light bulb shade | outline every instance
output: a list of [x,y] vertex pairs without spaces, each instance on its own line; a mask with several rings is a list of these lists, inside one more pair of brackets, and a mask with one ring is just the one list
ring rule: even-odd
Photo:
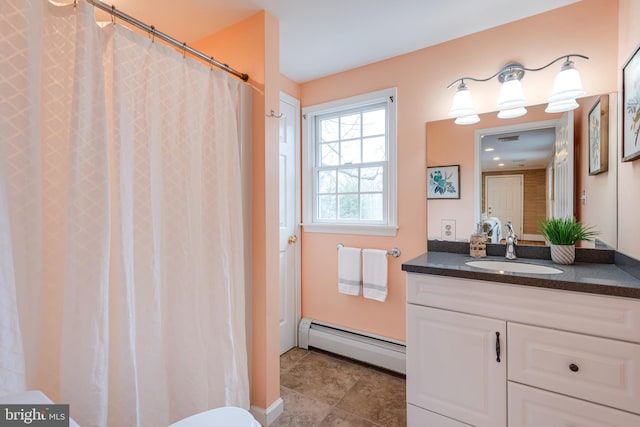
[[476,114],[472,115],[459,117],[455,119],[455,124],[464,125],[474,124],[479,122],[480,120],[479,116]]
[[579,104],[573,99],[566,100],[558,101],[554,102],[550,102],[546,108],[544,112],[551,113],[559,113],[573,110],[578,108]]
[[573,62],[568,61],[563,65],[562,69],[555,78],[553,87],[549,102],[552,103],[565,100],[574,99],[585,95],[586,93],[583,87],[579,73],[573,66]]
[[451,108],[448,114],[451,117],[457,117],[471,116],[476,114],[472,99],[470,92],[464,83],[461,83],[458,88],[454,96]]
[[505,110],[518,108],[524,106],[526,102],[523,92],[520,80],[516,79],[513,79],[502,82],[497,106],[498,110]]
[[520,117],[526,114],[528,112],[527,111],[525,107],[516,107],[518,108],[514,108],[502,110],[498,112],[498,117],[502,119],[507,119]]

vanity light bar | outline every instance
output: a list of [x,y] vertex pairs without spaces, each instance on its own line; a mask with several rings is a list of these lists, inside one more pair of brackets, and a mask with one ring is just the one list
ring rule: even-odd
[[527,111],[525,107],[526,103],[522,88],[521,81],[526,71],[533,72],[545,69],[557,62],[564,59],[560,72],[556,76],[546,112],[551,113],[558,113],[572,110],[579,107],[575,99],[586,94],[582,84],[580,76],[570,58],[575,57],[586,59],[590,58],[580,54],[568,54],[559,57],[539,68],[528,68],[517,62],[510,63],[506,65],[493,75],[484,79],[480,79],[472,77],[462,77],[457,79],[448,86],[448,90],[459,82],[448,116],[455,118],[455,124],[474,124],[480,120],[476,112],[469,89],[464,80],[479,82],[485,82],[497,77],[501,84],[501,88],[497,105],[499,118],[513,118],[523,116]]

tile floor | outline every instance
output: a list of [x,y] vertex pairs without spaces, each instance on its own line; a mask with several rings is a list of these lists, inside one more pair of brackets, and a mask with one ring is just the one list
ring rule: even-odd
[[281,356],[281,396],[284,401],[284,412],[272,426],[277,427],[355,427],[406,426],[406,399],[405,380],[402,376],[320,351],[294,348]]

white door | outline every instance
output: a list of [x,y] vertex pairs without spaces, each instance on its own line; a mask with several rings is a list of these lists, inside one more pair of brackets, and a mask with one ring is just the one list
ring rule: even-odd
[[298,162],[299,128],[299,101],[281,92],[280,103],[280,111],[281,115],[279,130],[279,220],[280,304],[280,355],[297,345],[297,325],[299,318],[299,251],[297,242],[299,218],[298,181],[299,183]]
[[508,230],[506,226],[507,221],[512,221],[513,230],[519,239],[523,239],[523,175],[500,175],[498,176],[486,176],[485,185],[486,198],[485,203],[487,210],[487,216],[500,218],[502,226],[502,237],[506,237]]
[[573,112],[570,111],[562,115],[556,128],[556,133],[554,167],[554,209],[553,216],[558,218],[563,217],[572,217],[574,214],[574,146],[573,123]]
[[[407,308],[407,342],[412,345],[407,347],[407,403],[476,427],[506,427],[507,410],[506,405],[506,322],[494,319],[409,304]],[[417,422],[413,425],[427,426],[431,424]]]

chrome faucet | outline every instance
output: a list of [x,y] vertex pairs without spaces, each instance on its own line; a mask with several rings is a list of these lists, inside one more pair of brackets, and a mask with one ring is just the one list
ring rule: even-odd
[[505,257],[508,259],[516,259],[517,257],[515,251],[516,246],[517,242],[517,235],[513,231],[511,220],[506,223],[506,227],[508,228],[508,233],[506,237],[506,253]]

